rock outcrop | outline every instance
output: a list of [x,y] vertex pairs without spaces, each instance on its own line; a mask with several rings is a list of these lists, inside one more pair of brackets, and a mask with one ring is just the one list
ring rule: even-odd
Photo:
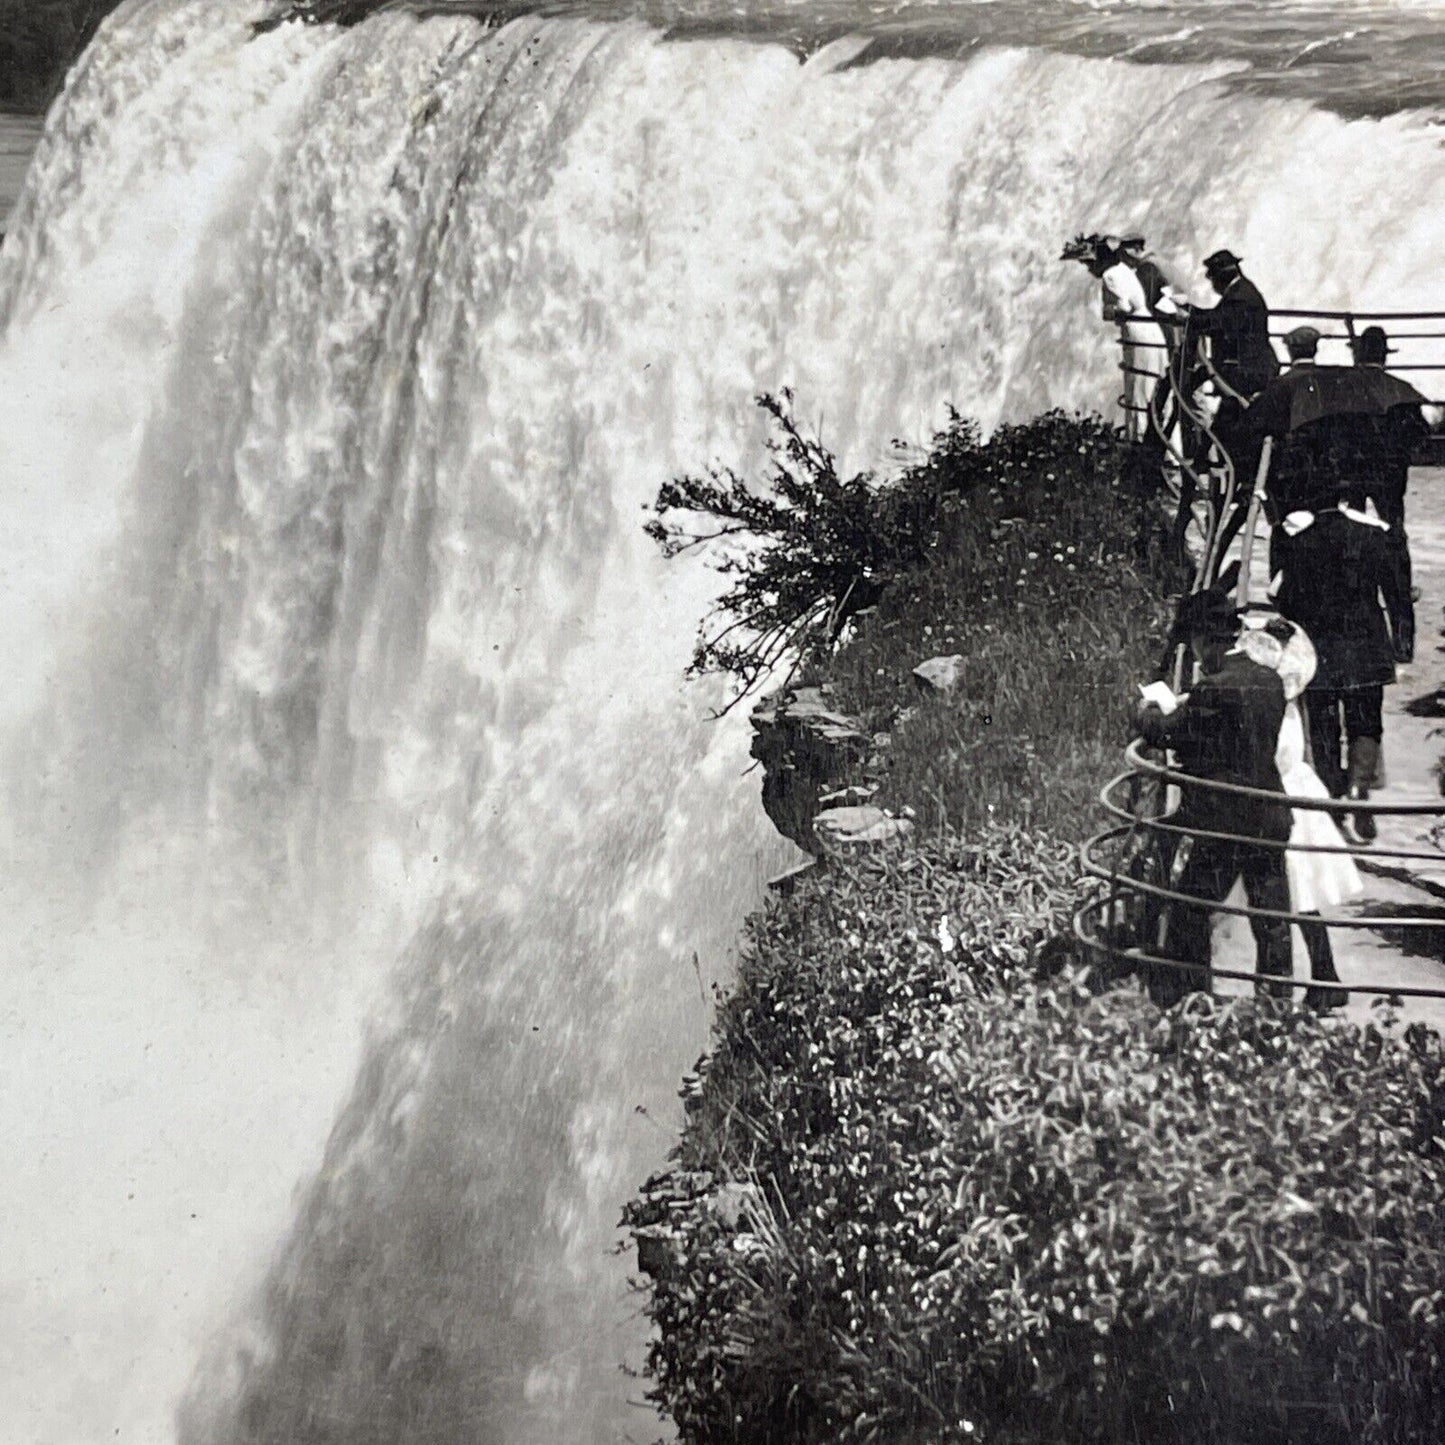
[[898,840],[912,831],[912,824],[871,803],[877,786],[861,779],[878,769],[887,736],[870,734],[862,721],[832,708],[828,685],[781,690],[764,698],[751,714],[754,733],[751,754],[764,766],[763,805],[778,831],[814,856],[843,856]]
[[780,833],[811,854],[820,851],[813,827],[823,793],[835,790],[863,764],[872,748],[872,738],[859,720],[833,710],[825,686],[781,690],[762,699],[751,715],[754,736],[750,754],[764,766],[763,806]]
[[963,658],[960,654],[933,657],[915,667],[912,674],[921,691],[926,695],[949,694],[958,686]]
[[843,856],[904,839],[913,832],[913,824],[909,819],[895,816],[874,805],[836,807],[823,811],[813,821],[813,832],[823,853],[835,856]]

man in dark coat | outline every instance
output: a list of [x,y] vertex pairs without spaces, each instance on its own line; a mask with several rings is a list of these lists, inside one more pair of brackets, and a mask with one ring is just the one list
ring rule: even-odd
[[[1383,688],[1395,680],[1395,664],[1413,659],[1415,622],[1412,597],[1397,551],[1388,540],[1388,527],[1367,513],[1364,493],[1350,482],[1338,504],[1294,512],[1282,524],[1289,535],[1276,602],[1282,615],[1304,627],[1315,647],[1319,665],[1306,693],[1313,765],[1332,796],[1367,800],[1380,764]],[[1372,814],[1354,813],[1352,826],[1359,840],[1370,841],[1377,835]],[[1348,748],[1348,768],[1342,754],[1342,733]]]
[[[1228,250],[1218,250],[1206,258],[1203,265],[1208,280],[1220,299],[1213,308],[1190,308],[1185,343],[1188,352],[1200,341],[1207,342],[1210,368],[1226,388],[1211,426],[1217,444],[1234,468],[1237,498],[1246,499],[1254,485],[1262,443],[1242,421],[1245,406],[1279,373],[1279,363],[1269,338],[1269,309],[1260,291],[1240,270],[1240,258]],[[1244,505],[1238,506],[1223,530],[1221,547],[1227,546],[1245,517]],[[1198,375],[1200,383],[1210,375],[1210,370]]]
[[1123,260],[1136,274],[1143,289],[1151,314],[1168,322],[1177,321],[1181,314],[1181,297],[1157,261],[1148,251],[1145,237],[1135,232],[1118,240],[1118,248]]
[[1322,486],[1333,486],[1333,477],[1319,481],[1320,450],[1308,427],[1297,434],[1292,431],[1295,393],[1305,377],[1317,368],[1316,355],[1321,333],[1315,327],[1303,326],[1292,329],[1284,338],[1291,365],[1267,384],[1244,411],[1239,426],[1257,448],[1267,436],[1274,438],[1274,451],[1266,483],[1265,512],[1271,527],[1269,559],[1271,577],[1280,569],[1283,534],[1279,526],[1282,517],[1319,493]]
[[1213,308],[1191,308],[1189,322],[1190,334],[1208,340],[1213,369],[1232,390],[1248,400],[1278,375],[1279,363],[1269,337],[1269,308],[1258,288],[1241,273],[1241,259],[1228,250],[1219,250],[1204,259],[1203,270],[1220,299]]
[[[1140,709],[1139,726],[1147,742],[1175,750],[1180,770],[1203,779],[1283,794],[1275,759],[1286,702],[1280,674],[1253,661],[1235,646],[1241,624],[1228,596],[1218,588],[1186,597],[1181,604],[1173,636],[1187,640],[1201,669],[1199,679],[1177,711],[1167,715],[1152,703]],[[1222,902],[1240,877],[1251,907],[1287,913],[1291,905],[1283,851],[1293,821],[1285,799],[1254,799],[1185,785],[1175,823],[1192,830],[1232,835],[1232,840],[1196,836],[1175,891],[1200,900],[1200,905],[1172,904],[1165,935],[1163,954],[1186,963],[1207,966],[1210,961],[1210,905]],[[1250,917],[1260,978],[1288,977],[1292,971],[1290,927],[1284,919]],[[1162,1007],[1179,1000],[1190,987],[1189,975],[1156,970],[1150,992]],[[1287,993],[1279,984],[1262,986]]]
[[[1419,403],[1394,406],[1382,417],[1371,418],[1364,445],[1368,452],[1365,465],[1359,471],[1382,519],[1391,526],[1390,541],[1399,556],[1408,586],[1411,568],[1405,524],[1405,501],[1410,466],[1415,449],[1429,436],[1435,409],[1422,399]],[[1384,372],[1391,347],[1386,333],[1380,326],[1368,326],[1350,343],[1356,367],[1362,371]]]

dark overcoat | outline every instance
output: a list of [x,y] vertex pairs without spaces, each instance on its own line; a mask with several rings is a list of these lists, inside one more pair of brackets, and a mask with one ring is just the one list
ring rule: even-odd
[[1269,309],[1259,289],[1245,277],[1239,276],[1226,289],[1214,308],[1195,308],[1190,315],[1191,336],[1209,338],[1211,361],[1225,382],[1246,397],[1255,395],[1279,373],[1280,365],[1269,338]]
[[1315,647],[1319,665],[1308,689],[1315,691],[1385,685],[1394,681],[1396,657],[1404,660],[1413,654],[1415,621],[1412,598],[1397,549],[1390,547],[1387,533],[1377,526],[1354,520],[1335,507],[1319,514],[1311,526],[1283,543],[1279,557],[1282,580],[1276,600],[1279,612],[1304,628]]
[[[1238,651],[1226,655],[1219,670],[1201,677],[1180,709],[1168,717],[1152,707],[1141,715],[1141,729],[1146,741],[1175,750],[1180,770],[1207,779],[1278,793],[1284,792],[1275,759],[1285,707],[1284,687],[1278,674]],[[1178,819],[1183,826],[1278,841],[1289,838],[1292,820],[1287,804],[1243,798],[1184,786]]]

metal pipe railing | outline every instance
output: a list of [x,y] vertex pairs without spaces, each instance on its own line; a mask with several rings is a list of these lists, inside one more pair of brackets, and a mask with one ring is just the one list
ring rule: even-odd
[[1427,852],[1382,841],[1366,849],[1347,845],[1306,844],[1196,827],[1177,821],[1179,812],[1144,812],[1137,801],[1126,806],[1116,795],[1128,784],[1146,784],[1161,798],[1166,787],[1316,811],[1445,818],[1445,800],[1389,801],[1305,798],[1200,777],[1143,756],[1143,740],[1134,740],[1125,751],[1129,769],[1110,780],[1100,792],[1100,803],[1116,824],[1093,835],[1080,846],[1081,869],[1106,887],[1075,911],[1074,934],[1088,949],[1127,967],[1166,970],[1202,977],[1251,981],[1265,991],[1283,993],[1299,989],[1384,996],[1445,999],[1445,966],[1439,985],[1406,984],[1376,977],[1340,983],[1219,968],[1157,953],[1136,935],[1106,937],[1106,917],[1148,903],[1158,910],[1149,916],[1158,937],[1169,910],[1186,909],[1306,927],[1414,935],[1429,931],[1445,935],[1445,911],[1395,914],[1333,913],[1327,920],[1319,914],[1263,908],[1187,893],[1172,884],[1174,845],[1204,841],[1232,843],[1284,853],[1350,854],[1375,871],[1388,873],[1384,863],[1434,862],[1445,866],[1445,852]]
[[[1075,915],[1075,933],[1086,946],[1133,967],[1166,969],[1195,977],[1240,979],[1277,994],[1292,990],[1445,999],[1445,971],[1440,986],[1408,985],[1377,979],[1349,983],[1277,977],[1165,957],[1140,938],[1106,938],[1104,920],[1121,912],[1140,914],[1161,940],[1170,910],[1191,909],[1306,927],[1410,934],[1432,929],[1445,935],[1445,913],[1398,916],[1359,914],[1331,917],[1228,903],[1185,893],[1173,886],[1172,867],[1180,848],[1207,841],[1304,854],[1346,854],[1358,857],[1365,869],[1394,876],[1389,865],[1445,863],[1445,854],[1381,841],[1366,852],[1349,844],[1299,844],[1188,826],[1177,810],[1143,810],[1137,795],[1147,790],[1159,799],[1207,792],[1244,802],[1263,802],[1335,816],[1368,814],[1445,819],[1445,799],[1405,801],[1300,798],[1197,776],[1144,755],[1142,739],[1126,748],[1128,770],[1107,783],[1099,799],[1115,824],[1087,840],[1080,849],[1081,868],[1103,885],[1100,894],[1082,905]],[[1211,413],[1194,402],[1192,383],[1212,382],[1215,392],[1247,405],[1248,400],[1230,387],[1208,357],[1177,342],[1130,338],[1121,327],[1123,393],[1118,402],[1127,416],[1146,418],[1149,435],[1208,505],[1204,556],[1195,570],[1192,591],[1208,587],[1215,581],[1235,529],[1232,514],[1243,504],[1253,520],[1269,463],[1266,456],[1247,498],[1241,495],[1233,459],[1218,438]],[[1441,323],[1441,330],[1398,333],[1391,340],[1445,341],[1445,313],[1303,310],[1280,308],[1273,317],[1344,321],[1346,329],[1321,339],[1354,340],[1357,322],[1424,321]],[[1170,357],[1164,371],[1137,364],[1138,353],[1162,351]],[[1445,371],[1445,361],[1398,362],[1400,371]],[[1192,428],[1201,445],[1190,449],[1179,426]],[[1116,795],[1131,783],[1136,797],[1126,807]],[[1239,602],[1247,600],[1248,574],[1242,564]],[[1183,656],[1176,651],[1173,669],[1179,682]],[[1149,396],[1140,401],[1141,382],[1150,383]],[[1176,519],[1176,538],[1182,537],[1183,517]]]

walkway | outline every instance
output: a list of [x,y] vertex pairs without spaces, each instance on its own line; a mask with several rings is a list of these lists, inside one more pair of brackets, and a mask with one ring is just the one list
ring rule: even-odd
[[[1407,505],[1415,584],[1418,589],[1416,662],[1399,670],[1397,685],[1386,690],[1385,757],[1389,786],[1375,795],[1379,800],[1420,801],[1442,797],[1438,765],[1445,756],[1445,555],[1445,469],[1415,469]],[[1334,929],[1332,937],[1340,974],[1346,982],[1389,982],[1405,987],[1445,987],[1445,825],[1430,817],[1381,817],[1379,845],[1438,855],[1438,861],[1394,863],[1382,858],[1378,866],[1390,870],[1389,878],[1371,870],[1370,849],[1359,850],[1366,890],[1361,900],[1328,916],[1378,916],[1405,911],[1415,916],[1441,914],[1441,930],[1422,937],[1423,930],[1415,930],[1407,953],[1398,934],[1390,940],[1365,929]],[[1245,920],[1221,915],[1215,932],[1215,956],[1221,967],[1253,968],[1253,947]],[[1407,1017],[1426,1019],[1445,1030],[1445,999],[1408,999],[1403,1010]],[[1353,995],[1348,1015],[1361,1021],[1369,1016],[1373,996]],[[1307,962],[1296,930],[1296,975],[1307,977]],[[1221,979],[1220,993],[1245,991],[1249,984]],[[1242,889],[1229,902],[1243,903]]]

